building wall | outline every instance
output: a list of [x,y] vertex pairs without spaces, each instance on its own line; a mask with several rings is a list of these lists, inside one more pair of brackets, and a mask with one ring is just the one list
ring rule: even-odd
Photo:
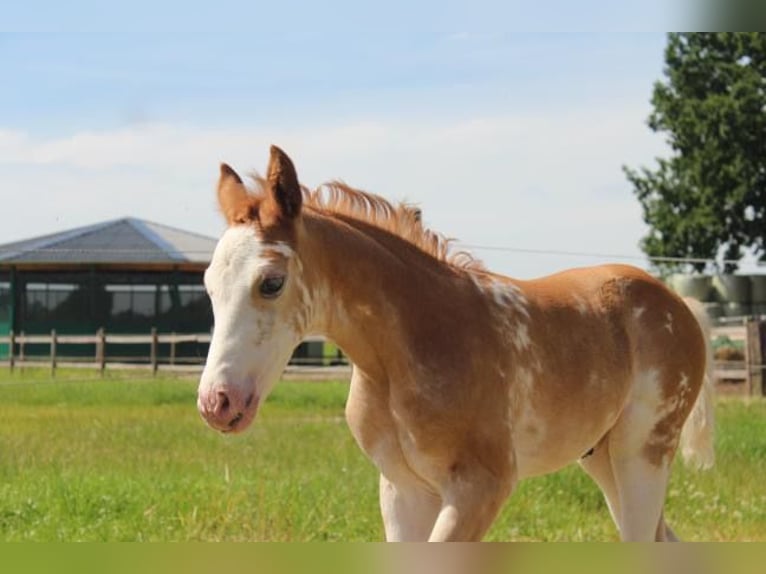
[[[213,326],[212,308],[203,284],[203,271],[191,272],[103,271],[82,269],[66,271],[0,271],[0,333],[49,334],[53,329],[59,334],[94,334],[101,328],[116,334],[148,334],[153,327],[160,333],[209,333]],[[343,358],[337,349],[329,343],[301,343],[293,356],[297,364],[332,364]],[[125,360],[146,359],[147,345],[107,345],[107,356],[118,356]],[[192,358],[198,361],[207,356],[207,344],[181,343],[175,347],[175,357],[181,361]],[[62,349],[62,355],[69,357],[94,357],[95,345],[69,345]],[[49,345],[29,345],[23,350],[27,356],[47,356],[50,351]],[[158,351],[160,359],[170,356],[170,345],[160,345]],[[8,345],[0,345],[0,357],[9,356]]]
[[[154,327],[160,332],[192,333],[209,332],[213,323],[212,310],[202,282],[202,272],[149,272],[74,270],[65,272],[35,271],[18,271],[12,283],[9,272],[0,277],[0,330],[31,334],[48,334],[54,329],[61,334],[92,334],[101,328],[113,333],[148,333]],[[188,345],[175,350],[181,356],[186,354],[205,355],[207,350]],[[94,351],[84,344],[80,349],[74,346],[67,346],[67,353],[90,355]],[[31,355],[48,353],[47,347],[36,348],[30,345],[25,351]],[[145,349],[120,348],[120,353],[146,353]],[[0,349],[0,353],[7,354],[7,349]]]
[[[9,273],[0,273],[0,333],[8,333],[13,327],[13,318],[12,291]],[[0,356],[5,356],[8,352],[8,345],[4,344],[0,344]]]

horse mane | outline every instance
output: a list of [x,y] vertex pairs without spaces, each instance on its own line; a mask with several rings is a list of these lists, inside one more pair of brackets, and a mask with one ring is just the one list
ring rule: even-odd
[[[362,222],[396,235],[434,258],[455,268],[470,271],[485,271],[483,263],[465,250],[452,250],[453,239],[423,227],[420,209],[414,205],[403,202],[394,204],[380,196],[351,187],[339,180],[323,184],[313,190],[302,186],[304,206],[322,214],[338,216]],[[265,179],[255,174],[252,178],[261,194],[265,188]]]

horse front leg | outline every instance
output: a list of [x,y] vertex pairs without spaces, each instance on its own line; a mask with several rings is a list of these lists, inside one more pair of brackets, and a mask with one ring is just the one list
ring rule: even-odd
[[480,541],[493,522],[506,499],[510,496],[516,482],[515,476],[498,476],[483,468],[479,467],[453,473],[442,492],[443,503],[428,541]]
[[397,483],[391,482],[381,473],[380,478],[380,505],[387,542],[394,542],[404,541],[413,542],[422,542],[427,541],[434,525],[442,504],[441,499],[422,485],[410,480],[401,480]]

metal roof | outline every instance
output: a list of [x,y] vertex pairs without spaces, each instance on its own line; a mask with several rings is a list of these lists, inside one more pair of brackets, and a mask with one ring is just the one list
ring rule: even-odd
[[207,264],[211,259],[217,240],[206,236],[135,218],[127,217],[26,240],[0,245],[0,264],[169,264],[190,263]]

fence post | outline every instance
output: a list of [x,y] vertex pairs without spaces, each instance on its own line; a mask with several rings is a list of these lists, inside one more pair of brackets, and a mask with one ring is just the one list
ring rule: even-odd
[[19,353],[19,362],[23,365],[25,358],[25,333],[23,330],[20,332]]
[[759,329],[760,355],[759,364],[760,389],[761,392],[759,396],[766,396],[766,319],[762,318],[758,321]]
[[99,328],[96,334],[97,338],[96,345],[96,355],[95,360],[98,366],[101,378],[104,376],[106,360],[105,339],[105,332],[104,328]]
[[170,348],[170,354],[169,361],[171,366],[175,365],[176,349],[176,339],[175,341],[176,333],[174,332],[171,333]]
[[749,319],[746,324],[746,362],[748,382],[748,389],[750,396],[763,396],[766,389],[764,382],[765,368],[764,361],[766,358],[766,321],[753,319]]
[[55,378],[56,370],[57,343],[56,332],[54,328],[51,332],[51,342],[50,346],[51,362],[51,376]]
[[152,371],[152,375],[155,376],[157,372],[158,368],[158,342],[157,329],[152,327],[151,332],[151,341],[150,356],[150,360]]
[[12,374],[14,370],[15,354],[15,335],[13,330],[10,330],[9,335],[10,340],[9,343],[9,365],[10,371]]

